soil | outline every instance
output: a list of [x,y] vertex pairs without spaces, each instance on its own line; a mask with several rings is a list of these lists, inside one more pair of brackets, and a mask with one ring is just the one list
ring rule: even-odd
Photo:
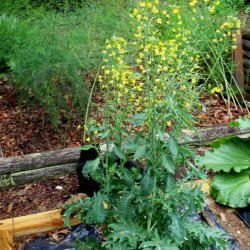
[[[80,121],[74,120],[70,123],[63,123],[58,130],[52,127],[43,109],[36,106],[25,104],[20,109],[15,91],[3,78],[0,82],[0,150],[2,147],[2,152],[4,157],[14,156],[75,146],[79,146],[82,140],[82,129],[77,129]],[[61,207],[70,196],[77,193],[78,183],[76,176],[66,176],[56,179],[36,182],[22,186],[0,189],[0,219],[8,218],[36,213],[51,210]],[[198,121],[196,127],[209,127],[218,124],[226,123],[240,116],[247,114],[247,109],[238,107],[230,106],[230,116],[228,112],[228,108],[220,97],[212,96],[205,96],[201,101],[207,109],[197,110],[194,114]],[[236,236],[243,249],[250,249],[249,244],[249,229],[242,226],[242,222],[238,219],[232,220],[232,228],[228,231]],[[98,113],[99,107],[103,105],[102,96],[100,92],[94,96],[95,104],[91,115],[97,117],[103,117]],[[33,239],[33,236],[19,239],[15,244],[15,249],[23,249],[24,242]],[[222,208],[222,213],[227,214],[228,208]],[[0,151],[0,159],[1,157],[1,149]]]

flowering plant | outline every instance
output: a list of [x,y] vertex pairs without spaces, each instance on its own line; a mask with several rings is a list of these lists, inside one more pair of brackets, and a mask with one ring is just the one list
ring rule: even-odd
[[[214,13],[219,2],[205,0],[200,4],[194,0],[185,5],[180,1],[181,5],[164,2],[156,1],[139,1],[138,6],[131,12],[131,35],[130,40],[114,36],[107,41],[103,51],[104,61],[98,79],[104,92],[105,105],[103,109],[104,121],[100,127],[95,121],[91,120],[86,123],[86,131],[88,142],[91,138],[104,140],[107,146],[104,154],[96,144],[82,146],[83,151],[93,148],[97,151],[97,158],[89,162],[83,171],[84,176],[92,178],[100,184],[100,189],[94,196],[70,205],[65,215],[66,223],[73,212],[77,212],[80,219],[87,223],[104,225],[103,230],[105,242],[101,245],[106,249],[190,249],[207,248],[214,244],[220,247],[224,247],[225,243],[219,231],[210,229],[205,225],[192,219],[192,214],[197,213],[203,208],[203,195],[199,187],[185,186],[183,182],[194,178],[204,176],[190,161],[194,154],[187,148],[179,145],[176,139],[182,128],[191,127],[193,119],[190,111],[198,105],[198,101],[200,86],[197,84],[205,79],[202,66],[203,55],[201,55],[198,44],[194,44],[192,40],[193,34],[191,23],[195,25],[196,19],[187,21],[185,14],[190,10],[203,21],[202,12]],[[135,162],[135,166],[130,169],[124,167],[130,157]],[[182,178],[176,178],[180,173]]]

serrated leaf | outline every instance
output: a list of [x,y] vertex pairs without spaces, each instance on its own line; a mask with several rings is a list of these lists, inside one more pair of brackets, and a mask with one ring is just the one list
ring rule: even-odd
[[146,119],[146,113],[142,112],[143,113],[139,113],[135,115],[134,116],[130,121],[132,122],[134,126],[141,126],[144,122]]
[[146,146],[139,146],[136,150],[134,157],[134,160],[138,160],[140,158],[145,154],[146,150]]
[[147,172],[143,177],[140,182],[140,184],[142,195],[146,196],[151,195],[149,194],[153,191],[154,185],[154,180]]
[[103,222],[105,218],[105,211],[103,205],[103,199],[101,194],[99,193],[97,193],[97,194],[94,198],[93,208],[91,212],[93,221],[96,223],[103,223]]
[[120,147],[118,147],[115,143],[114,147],[114,151],[117,157],[124,160],[125,158],[125,156],[122,151]]
[[123,218],[124,219],[131,218],[134,214],[135,213],[134,209],[131,205],[131,201],[133,197],[133,194],[131,193],[127,193],[121,197],[119,202],[117,206],[119,216]]
[[174,174],[175,172],[175,165],[171,158],[167,156],[167,155],[163,153],[162,158],[162,162],[164,167],[169,173]]
[[226,173],[214,176],[213,179],[210,190],[211,194],[215,199],[218,203],[232,207],[236,208],[239,207],[245,207],[249,205],[250,205],[250,169],[246,170],[245,170],[240,173]]
[[210,151],[206,152],[203,156],[197,158],[197,162],[199,166],[205,166],[206,169],[210,169],[216,171],[223,171],[229,173],[232,169],[236,172],[241,172],[241,171],[250,167],[250,140],[244,140],[240,138],[232,138],[221,145],[216,149],[214,151]]
[[98,157],[94,160],[87,161],[82,170],[82,173],[86,178],[91,172],[96,171],[99,166],[100,162],[100,158]]
[[169,148],[172,155],[174,159],[176,159],[178,155],[178,144],[176,139],[172,136],[170,136],[169,143]]
[[182,229],[181,228],[178,220],[176,216],[173,215],[171,219],[172,221],[170,226],[171,232],[171,233],[173,236],[173,237],[177,238],[181,238],[181,233]]
[[238,125],[240,128],[241,129],[247,129],[245,130],[250,129],[250,120],[249,118],[245,116],[246,117],[239,117],[241,118],[237,119]]

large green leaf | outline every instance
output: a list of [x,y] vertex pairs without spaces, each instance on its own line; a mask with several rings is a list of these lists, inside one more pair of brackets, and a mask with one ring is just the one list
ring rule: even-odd
[[241,171],[250,167],[250,141],[239,138],[232,138],[221,145],[213,151],[209,151],[204,154],[204,156],[198,157],[197,161],[198,165],[203,166],[207,169],[211,169],[215,171],[223,171],[229,173],[232,169],[236,172],[241,172]]
[[211,195],[215,198],[218,203],[230,206],[235,208],[238,207],[244,207],[250,204],[250,169],[246,170],[245,170],[240,173],[226,173],[214,176],[213,179],[211,186]]
[[241,117],[238,119],[237,120],[238,124],[241,129],[250,129],[250,120],[249,118],[245,116],[246,117]]

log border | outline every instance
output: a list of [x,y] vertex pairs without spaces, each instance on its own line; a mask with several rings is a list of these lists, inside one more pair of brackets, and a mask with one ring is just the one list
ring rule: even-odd
[[[80,150],[79,146],[74,148],[70,148],[46,152],[30,154],[22,156],[2,158],[0,162],[0,188],[9,186],[20,185],[43,179],[72,174],[76,173],[76,164],[80,154]],[[198,130],[197,133],[189,131],[183,131],[183,136],[180,137],[178,141],[181,145],[187,144],[194,145],[203,145],[217,139],[227,136],[238,135],[242,135],[246,137],[250,137],[250,130],[242,130],[238,128],[231,127],[227,124],[225,124]],[[105,149],[105,144],[100,147]],[[164,139],[168,139],[167,133]]]

